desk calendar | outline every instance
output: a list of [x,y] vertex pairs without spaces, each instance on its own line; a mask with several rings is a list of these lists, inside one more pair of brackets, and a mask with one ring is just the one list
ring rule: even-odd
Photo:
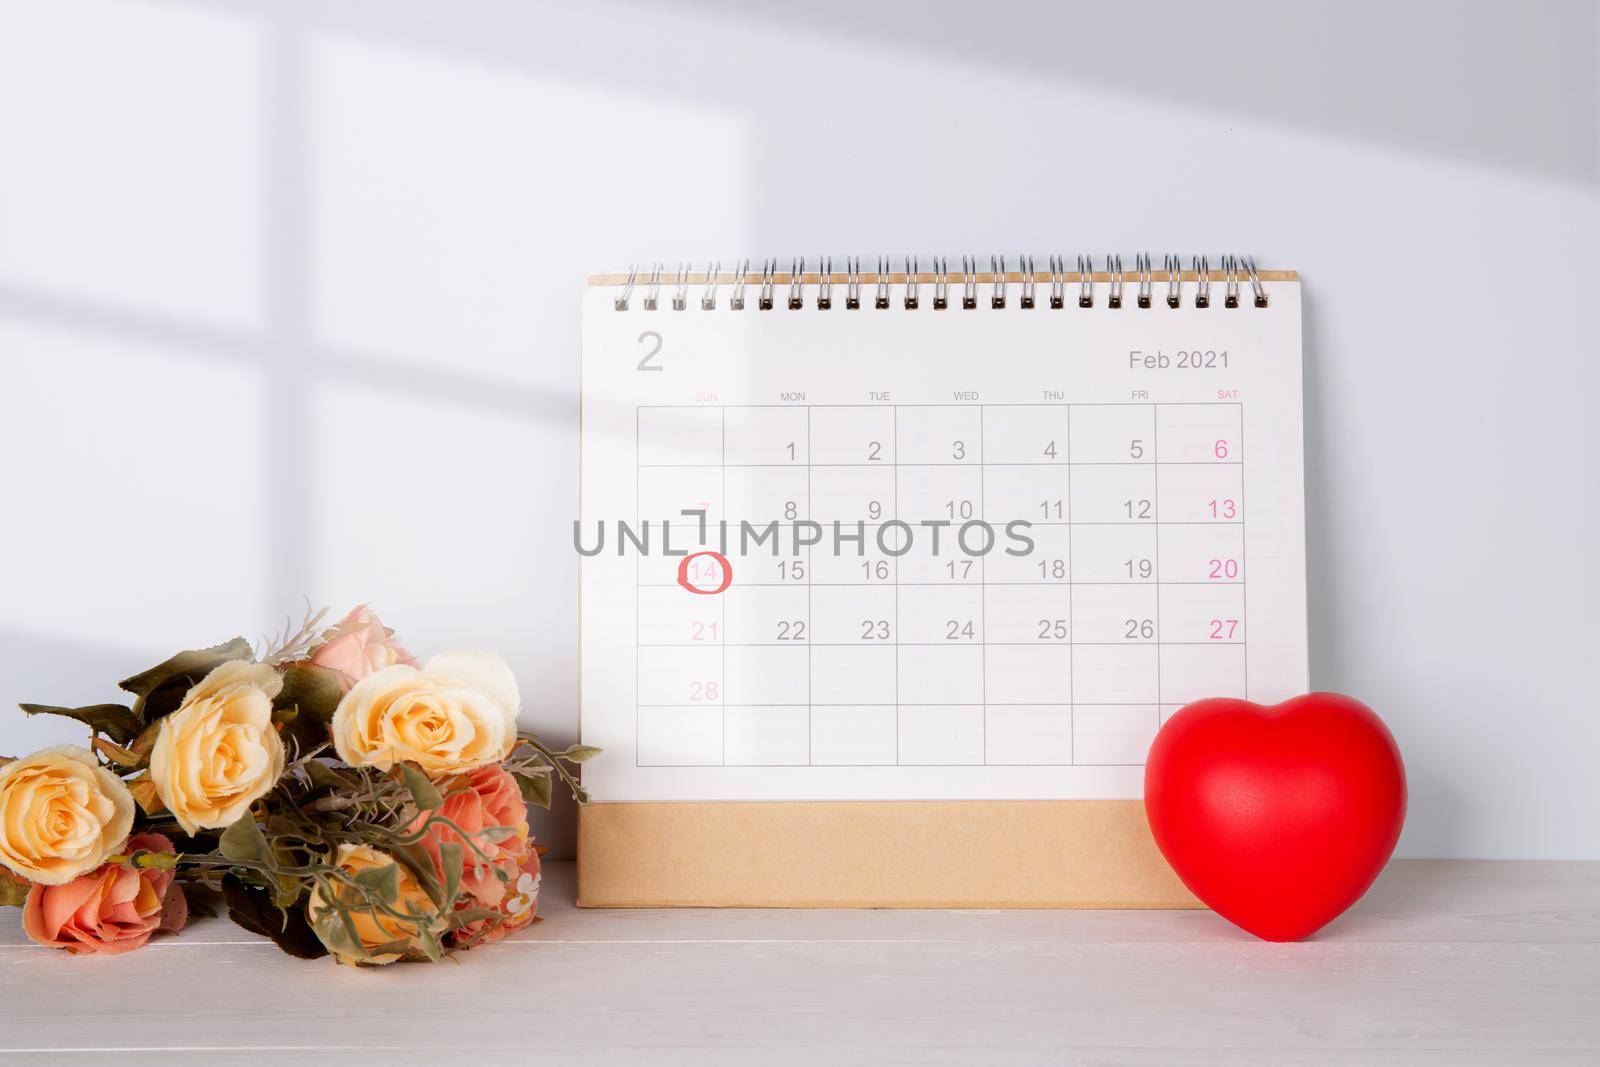
[[1142,259],[1136,272],[993,270],[916,270],[805,269],[603,276],[589,286],[584,311],[581,513],[573,537],[582,558],[582,735],[606,754],[584,770],[597,802],[1126,801],[1140,797],[1144,753],[1163,719],[1193,698],[1224,695],[1276,702],[1307,688],[1298,282],[1226,260],[1224,271],[1152,271]]

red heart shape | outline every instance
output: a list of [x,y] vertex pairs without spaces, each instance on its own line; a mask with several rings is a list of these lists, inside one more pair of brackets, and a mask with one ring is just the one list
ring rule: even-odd
[[1180,710],[1159,730],[1147,758],[1144,795],[1148,820],[1159,847],[1181,879],[1202,902],[1233,923],[1268,941],[1292,941],[1307,937],[1342,913],[1366,891],[1391,855],[1403,826],[1406,804],[1404,768],[1394,739],[1379,717],[1362,703],[1335,693],[1312,693],[1272,706],[1225,698],[1201,700]]

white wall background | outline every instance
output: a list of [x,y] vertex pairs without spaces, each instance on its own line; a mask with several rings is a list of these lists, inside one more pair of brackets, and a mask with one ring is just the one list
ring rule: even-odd
[[[1600,32],[1593,3],[1447,4],[869,4],[862,0],[533,3],[0,0],[0,693],[0,704],[112,700],[114,681],[177,648],[272,629],[308,595],[339,607],[371,599],[417,651],[473,642],[504,650],[520,673],[532,724],[562,742],[575,731],[574,514],[580,287],[586,271],[634,261],[889,252],[1253,252],[1264,266],[1299,268],[1305,281],[1312,681],[1370,701],[1398,734],[1414,789],[1404,855],[1600,858],[1596,437]],[[0,717],[0,751],[21,752],[77,731],[16,715]],[[570,848],[571,810],[560,810],[542,836]]]

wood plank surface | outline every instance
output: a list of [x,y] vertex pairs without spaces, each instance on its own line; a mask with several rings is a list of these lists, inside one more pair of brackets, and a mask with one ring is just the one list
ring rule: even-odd
[[206,920],[129,956],[79,959],[30,945],[9,918],[0,931],[0,1056],[15,1062],[67,1063],[144,1062],[175,1064],[320,1062],[405,1064],[466,1061],[466,1049],[554,1063],[1265,1063],[1594,1063],[1600,1051],[1600,863],[1395,862],[1359,906],[1309,943],[1259,943],[1204,911],[927,911],[599,910],[575,908],[572,865],[549,864],[541,908],[546,921],[500,945],[466,953],[455,963],[363,969],[294,961],[222,920]]

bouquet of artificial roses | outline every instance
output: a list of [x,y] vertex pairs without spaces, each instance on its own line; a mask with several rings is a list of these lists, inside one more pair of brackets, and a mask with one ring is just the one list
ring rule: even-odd
[[554,775],[582,802],[588,799],[569,768],[598,753],[583,745],[556,752],[516,727],[521,698],[512,671],[498,655],[470,648],[445,651],[421,665],[363,605],[326,630],[319,611],[258,651],[241,637],[209,649],[185,651],[120,683],[132,702],[73,708],[23,704],[26,713],[68,716],[91,728],[89,748],[65,745],[0,764],[0,903],[22,906],[25,933],[41,944],[77,953],[126,952],[185,925],[192,898],[217,895],[233,921],[303,959],[332,954],[340,962],[380,964],[402,959],[432,959],[505,935],[535,920],[541,851],[528,832],[527,803],[549,806]]

